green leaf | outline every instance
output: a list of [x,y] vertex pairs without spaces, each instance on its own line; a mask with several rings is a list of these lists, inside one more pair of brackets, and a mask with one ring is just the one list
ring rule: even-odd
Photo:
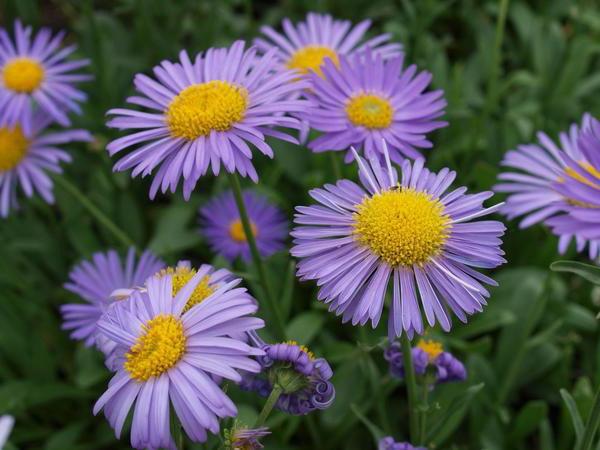
[[175,202],[167,208],[162,211],[153,236],[148,247],[159,255],[166,255],[178,252],[197,246],[201,240],[199,233],[195,230],[189,228],[191,222],[196,214],[196,208],[188,203],[182,202]]
[[518,441],[526,437],[536,430],[547,416],[548,412],[548,405],[544,402],[540,400],[535,400],[527,403],[520,411],[515,419],[511,428],[512,430],[511,437],[514,441]]
[[578,440],[582,437],[584,429],[583,422],[574,399],[568,391],[564,389],[560,389],[560,394],[564,402],[570,416],[576,436]]
[[357,405],[353,403],[350,406],[352,411],[357,417],[369,430],[374,440],[376,445],[378,444],[379,440],[385,436],[385,432],[370,421],[360,410]]
[[426,442],[434,444],[430,446],[439,446],[459,427],[469,408],[469,406],[475,397],[484,387],[484,382],[471,386],[453,400],[450,405],[444,407],[444,411],[435,423],[429,427]]
[[556,261],[550,265],[550,269],[557,272],[566,272],[573,273],[596,285],[600,285],[600,267],[575,261]]

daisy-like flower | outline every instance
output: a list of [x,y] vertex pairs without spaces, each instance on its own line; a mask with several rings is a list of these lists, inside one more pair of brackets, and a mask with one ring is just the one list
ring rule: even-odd
[[[558,146],[546,133],[538,132],[538,144],[519,145],[515,150],[507,151],[501,164],[515,170],[500,173],[498,178],[501,182],[494,187],[495,191],[509,193],[504,206],[499,210],[510,219],[524,217],[519,224],[520,228],[525,228],[538,223],[555,226],[553,231],[559,236],[558,249],[562,255],[574,239],[578,253],[585,250],[587,245],[590,258],[595,259],[600,251],[600,240],[584,238],[580,228],[574,226],[574,220],[563,213],[577,204],[576,195],[569,192],[569,186],[588,176],[594,176],[594,167],[581,150],[578,141],[582,130],[577,124],[572,124],[567,132],[560,133]],[[589,126],[590,117],[586,114],[582,121],[582,128]],[[568,165],[574,160],[575,164]],[[580,171],[584,175],[577,175]]]
[[[244,261],[250,261],[251,253],[232,191],[227,191],[212,200],[200,209],[201,232],[205,235],[213,251],[232,261],[241,256]],[[267,199],[246,189],[243,193],[244,203],[251,223],[251,227],[261,256],[267,257],[282,249],[288,234],[288,223],[282,212],[276,207],[268,203]]]
[[92,79],[89,75],[72,72],[89,64],[87,59],[69,61],[65,59],[76,50],[76,45],[59,48],[64,36],[64,31],[53,35],[49,29],[43,28],[32,37],[32,27],[25,27],[17,20],[14,26],[14,42],[5,30],[0,27],[0,121],[12,127],[19,125],[28,133],[34,127],[33,118],[34,106],[39,107],[61,125],[66,126],[71,123],[66,113],[70,111],[81,113],[78,103],[84,101],[87,95],[74,87],[76,83]]
[[383,34],[367,40],[363,39],[371,24],[371,20],[366,20],[353,27],[351,22],[346,20],[338,20],[329,15],[311,13],[307,13],[306,20],[295,25],[287,17],[282,21],[283,34],[279,33],[269,26],[262,26],[261,31],[265,38],[255,38],[255,45],[263,52],[267,52],[274,48],[278,51],[277,56],[287,69],[292,69],[305,75],[314,72],[322,76],[322,65],[326,59],[332,60],[335,64],[339,64],[339,57],[359,53],[368,48],[385,58],[395,56],[401,53],[402,47],[399,43],[389,43],[391,35]]
[[431,327],[438,321],[445,331],[451,328],[450,310],[464,323],[469,315],[481,311],[489,294],[481,283],[495,285],[495,281],[472,268],[494,268],[505,262],[500,245],[505,226],[499,221],[473,221],[497,210],[500,205],[484,208],[482,204],[492,193],[467,194],[464,187],[446,192],[457,174],[445,168],[436,174],[425,168],[423,159],[403,162],[400,177],[392,166],[384,144],[385,169],[375,157],[368,162],[356,154],[362,186],[346,179],[309,192],[319,205],[296,207],[293,254],[298,259],[298,275],[301,280],[316,280],[319,287],[318,299],[329,305],[329,309],[355,325],[371,322],[374,328],[380,319],[388,286],[393,286],[388,328],[389,337],[400,336],[403,329],[410,335],[424,332],[421,309]]
[[[422,376],[426,374],[429,367],[433,368],[435,379],[431,381],[437,384],[446,382],[466,380],[467,375],[466,370],[463,364],[450,353],[443,350],[443,346],[439,342],[430,340],[423,340],[421,339],[411,352],[415,373]],[[389,362],[392,375],[398,378],[404,378],[404,366],[403,357],[400,344],[394,341],[384,352],[385,359]]]
[[[312,101],[309,111],[304,116],[311,128],[321,131],[322,135],[309,143],[309,147],[316,152],[332,150],[347,150],[351,145],[362,149],[367,159],[375,155],[383,161],[383,138],[387,143],[391,160],[400,164],[405,157],[416,159],[422,156],[418,148],[431,148],[432,144],[425,135],[436,129],[446,126],[447,122],[436,120],[443,115],[446,104],[442,90],[425,91],[433,76],[427,72],[418,72],[415,64],[403,69],[404,55],[399,55],[387,61],[370,51],[348,58],[340,56],[339,65],[328,59],[323,66],[323,77],[311,74],[313,89],[307,95]],[[352,154],[349,150],[346,155],[347,162],[352,160]]]
[[600,255],[600,127],[600,121],[587,114],[584,116],[582,128],[579,138],[578,143],[580,153],[575,155],[570,154],[566,160],[565,176],[553,184],[556,191],[567,199],[566,214],[554,216],[547,221],[555,233],[561,234],[565,233],[574,234],[581,242],[589,238],[589,252],[590,258],[595,259]]
[[131,435],[131,446],[137,449],[175,448],[170,428],[170,413],[171,407],[189,438],[195,442],[204,442],[207,438],[207,430],[215,434],[219,432],[219,419],[236,416],[237,412],[235,405],[211,378],[216,376],[240,382],[241,377],[237,369],[252,373],[260,371],[260,365],[249,356],[263,356],[262,351],[229,336],[233,333],[254,330],[265,326],[261,319],[249,316],[257,311],[257,304],[244,288],[236,287],[241,280],[236,279],[222,285],[199,304],[190,304],[195,291],[206,275],[206,271],[200,270],[173,297],[173,279],[172,275],[152,277],[147,281],[145,291],[135,290],[128,301],[115,305],[98,321],[98,328],[117,344],[119,366],[107,389],[94,406],[94,415],[103,409],[106,417],[119,438],[129,411],[133,408]]
[[[231,272],[225,269],[220,269],[216,270],[213,266],[206,264],[201,265],[197,270],[191,266],[189,261],[184,260],[178,262],[176,266],[172,267],[160,268],[152,273],[156,277],[171,277],[172,291],[172,296],[175,297],[184,286],[199,272],[203,274],[202,278],[192,293],[189,300],[184,309],[184,312],[208,298],[211,294],[224,285],[236,279]],[[116,345],[109,337],[99,332],[96,340],[99,347],[107,357],[107,365],[111,370],[115,369],[115,362],[118,357]],[[124,289],[120,288],[115,290],[110,294],[111,300],[121,300],[116,303],[132,302],[138,300],[143,297],[131,297],[134,291],[146,292],[145,284],[141,283],[131,284],[131,288]],[[236,333],[233,337],[243,340],[245,335],[242,333]],[[149,277],[149,276],[143,278],[144,283]]]
[[76,265],[69,274],[69,281],[63,286],[68,290],[79,296],[86,303],[66,304],[61,306],[61,312],[64,320],[62,328],[71,331],[71,338],[78,340],[83,340],[87,346],[97,344],[105,353],[111,350],[110,345],[108,349],[102,341],[97,341],[96,325],[101,316],[105,313],[113,300],[111,296],[115,290],[130,288],[143,284],[146,279],[164,267],[164,263],[149,251],[145,251],[137,260],[135,248],[130,248],[123,262],[116,250],[94,253],[90,261],[84,261]]
[[9,437],[14,425],[14,418],[9,415],[0,416],[0,449],[3,449]]
[[49,131],[47,128],[51,121],[50,117],[38,110],[31,120],[28,132],[21,124],[11,125],[0,122],[0,217],[6,217],[12,208],[18,207],[17,191],[18,186],[28,198],[33,196],[36,192],[48,203],[54,203],[53,184],[47,173],[62,173],[60,162],[71,162],[71,156],[57,146],[73,142],[88,142],[92,140],[90,133],[84,130]]
[[265,447],[258,441],[267,435],[271,434],[267,427],[263,427],[252,429],[241,426],[237,422],[231,430],[225,430],[224,434],[225,442],[225,450],[259,450]]
[[276,385],[282,392],[277,401],[276,408],[292,415],[305,415],[315,410],[327,409],[333,402],[335,398],[335,389],[330,380],[333,374],[330,366],[324,358],[316,358],[314,354],[305,347],[294,341],[274,344],[265,344],[256,333],[251,333],[250,337],[253,344],[264,351],[265,355],[258,359],[263,369],[259,375],[245,374],[240,386],[244,390],[253,391],[264,397],[268,397]]
[[271,127],[276,126],[299,128],[299,120],[285,114],[304,112],[307,101],[289,98],[292,93],[306,85],[293,79],[297,76],[291,71],[274,71],[277,61],[275,49],[258,58],[254,48],[246,49],[243,41],[237,41],[230,48],[210,49],[204,54],[197,55],[193,63],[185,51],[181,51],[179,62],[164,61],[154,69],[155,80],[143,74],[136,75],[134,83],[140,95],[128,98],[128,102],[147,108],[147,112],[128,109],[114,109],[108,112],[114,117],[107,126],[125,130],[141,130],[113,141],[107,147],[111,156],[131,147],[136,148],[116,163],[114,170],[119,171],[133,169],[132,176],[148,175],[157,168],[150,190],[152,199],[160,188],[163,193],[169,188],[173,193],[182,177],[184,197],[188,199],[199,178],[207,172],[210,164],[213,174],[218,175],[221,165],[230,173],[237,172],[257,182],[258,176],[251,161],[253,154],[250,146],[256,147],[260,152],[272,158],[274,153],[265,140],[265,135],[297,143],[293,137]]
[[[363,53],[367,48],[384,59],[400,56],[402,52],[402,44],[389,42],[391,35],[383,34],[370,39],[363,39],[371,24],[371,20],[366,20],[354,26],[350,21],[334,19],[331,15],[312,13],[307,13],[306,20],[295,25],[287,18],[282,21],[283,34],[279,33],[269,26],[261,26],[261,31],[265,38],[255,38],[255,45],[264,53],[276,47],[278,57],[283,68],[293,70],[300,73],[303,78],[310,80],[311,72],[323,77],[322,67],[326,60],[331,60],[334,65],[339,65],[341,57]],[[303,120],[300,137],[301,142],[305,142],[310,130],[308,121]],[[298,90],[297,95],[302,95]]]
[[378,445],[378,450],[428,450],[424,447],[416,447],[407,442],[396,442],[392,437],[388,436],[381,439]]

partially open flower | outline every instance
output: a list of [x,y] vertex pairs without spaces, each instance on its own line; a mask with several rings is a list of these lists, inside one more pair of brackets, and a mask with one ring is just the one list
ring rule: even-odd
[[282,393],[276,404],[276,408],[293,415],[305,415],[317,409],[326,409],[333,403],[335,396],[335,389],[330,380],[333,374],[331,368],[325,359],[316,357],[305,347],[293,341],[269,345],[264,343],[255,334],[251,334],[252,339],[266,354],[258,360],[263,369],[259,375],[249,374],[244,376],[240,387],[245,390],[252,390],[264,397],[268,396],[276,385],[281,389]]
[[[466,379],[467,374],[464,365],[450,353],[444,351],[440,342],[429,340],[420,340],[416,346],[412,348],[412,356],[414,368],[417,375],[425,376],[431,374],[433,379],[426,380],[436,384],[453,381],[461,381]],[[403,356],[399,342],[393,342],[384,352],[385,359],[389,362],[392,375],[399,378],[404,378],[404,369]]]

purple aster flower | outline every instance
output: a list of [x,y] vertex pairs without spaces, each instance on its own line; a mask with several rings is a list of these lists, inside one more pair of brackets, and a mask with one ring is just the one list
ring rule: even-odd
[[115,305],[98,321],[98,328],[117,344],[119,366],[107,389],[94,406],[94,415],[103,409],[118,438],[128,415],[132,407],[131,446],[137,449],[175,448],[170,427],[170,413],[171,407],[189,438],[195,442],[204,442],[207,438],[207,430],[215,434],[219,432],[219,419],[236,416],[236,406],[213,380],[211,375],[241,382],[241,377],[237,370],[257,373],[261,366],[249,356],[262,356],[263,352],[229,336],[232,332],[245,332],[265,326],[261,319],[249,316],[257,311],[257,304],[244,288],[236,287],[242,280],[236,279],[222,285],[201,303],[189,306],[196,289],[208,273],[200,269],[174,297],[172,275],[152,277],[146,281],[146,291],[134,291],[128,301]]
[[580,154],[568,155],[566,162],[565,176],[559,180],[553,183],[553,188],[566,199],[565,214],[555,216],[547,221],[555,233],[575,233],[581,240],[590,239],[590,258],[595,259],[600,253],[599,247],[600,239],[600,199],[600,122],[588,114],[584,115],[582,128],[578,142]]
[[393,438],[388,436],[383,438],[379,441],[378,450],[428,450],[424,447],[416,447],[407,442],[395,442]]
[[[213,251],[221,255],[232,263],[240,255],[244,261],[249,261],[251,256],[249,247],[232,191],[227,191],[210,201],[200,209],[201,232],[206,236]],[[262,196],[247,190],[243,192],[243,198],[251,223],[251,227],[261,256],[267,257],[284,248],[288,232],[288,223],[282,212],[276,207],[272,205]]]
[[20,125],[8,125],[0,123],[0,217],[8,216],[10,209],[18,206],[17,187],[21,188],[27,198],[32,197],[36,192],[48,203],[54,203],[53,184],[47,173],[62,173],[60,162],[71,162],[71,156],[57,145],[73,142],[88,142],[92,140],[90,133],[84,130],[49,131],[47,128],[52,119],[44,113],[38,110],[30,122],[29,131]]
[[[146,279],[164,267],[164,263],[149,251],[145,251],[137,260],[135,248],[130,248],[123,262],[115,250],[94,253],[90,261],[84,261],[75,266],[69,274],[69,281],[63,286],[78,296],[87,303],[67,304],[61,306],[61,312],[64,320],[62,328],[71,331],[71,338],[78,340],[83,340],[87,347],[97,343],[101,350],[108,344],[102,341],[97,342],[96,324],[112,302],[111,296],[114,291],[143,284]],[[105,353],[110,349],[104,348]]]
[[[255,44],[263,53],[275,48],[282,67],[300,72],[305,79],[310,80],[310,73],[315,72],[318,76],[323,76],[322,67],[326,59],[330,59],[335,65],[339,64],[340,57],[361,53],[370,48],[374,53],[381,56],[384,60],[402,54],[402,46],[398,43],[390,43],[390,34],[384,34],[365,40],[364,37],[371,24],[371,20],[366,20],[353,27],[351,21],[334,19],[332,16],[314,13],[308,13],[304,22],[300,22],[295,25],[287,18],[282,21],[283,34],[279,33],[269,26],[260,27],[265,38],[255,38]],[[305,143],[309,130],[308,121],[302,121],[301,141]],[[297,97],[302,94],[298,90]]]
[[142,106],[150,111],[144,112],[128,109],[114,109],[108,112],[115,117],[107,123],[110,127],[127,130],[141,130],[110,142],[107,148],[111,156],[131,147],[136,149],[115,163],[115,171],[133,169],[132,176],[147,176],[157,167],[150,190],[150,198],[154,197],[159,189],[164,193],[169,188],[173,193],[182,177],[184,197],[188,199],[199,178],[207,172],[210,164],[213,174],[218,175],[222,163],[228,173],[238,172],[256,182],[258,177],[251,160],[253,156],[250,145],[272,158],[274,153],[265,140],[265,135],[297,143],[293,137],[271,127],[276,126],[299,128],[299,120],[285,114],[304,112],[306,101],[289,98],[291,93],[306,86],[303,82],[296,82],[294,71],[274,71],[277,62],[275,49],[260,57],[256,57],[256,48],[245,50],[243,41],[237,41],[229,48],[211,49],[203,54],[198,54],[193,63],[185,51],[180,52],[178,63],[164,61],[154,69],[155,80],[143,74],[136,75],[134,85],[141,95],[128,98],[129,103]]
[[9,437],[14,425],[14,417],[7,415],[2,415],[0,418],[0,449],[3,449]]
[[276,404],[277,409],[292,415],[305,415],[315,410],[327,409],[333,402],[335,398],[335,389],[330,380],[333,374],[330,366],[324,358],[318,358],[304,346],[299,345],[295,341],[273,344],[265,344],[256,333],[250,333],[251,339],[254,345],[262,349],[265,355],[258,359],[262,367],[262,371],[260,375],[245,374],[240,385],[242,389],[256,392],[263,397],[268,397],[276,384],[283,391]]
[[89,64],[89,60],[81,60],[67,61],[66,58],[75,51],[76,46],[72,45],[59,49],[65,32],[60,32],[53,36],[49,29],[43,28],[33,37],[31,27],[25,27],[17,20],[14,25],[14,42],[5,29],[0,28],[0,122],[13,127],[19,124],[27,134],[34,128],[33,117],[34,108],[39,107],[61,125],[68,126],[70,122],[67,111],[81,112],[78,102],[86,100],[86,95],[74,87],[75,83],[90,80],[91,76],[71,72]]
[[236,423],[232,429],[225,431],[225,450],[259,450],[265,447],[258,440],[272,433],[265,427],[253,429],[241,426]]
[[425,168],[423,159],[403,162],[400,177],[392,166],[384,144],[385,168],[380,165],[379,159],[374,157],[368,162],[356,154],[362,186],[346,179],[308,192],[320,205],[296,207],[293,254],[298,259],[298,275],[301,280],[316,280],[319,287],[318,299],[329,305],[329,309],[355,325],[371,322],[374,328],[380,320],[389,283],[393,286],[388,328],[389,337],[400,336],[403,329],[410,335],[424,332],[421,308],[430,326],[438,322],[445,331],[451,328],[450,310],[464,323],[468,315],[482,311],[489,293],[481,283],[496,285],[495,281],[472,268],[494,268],[505,262],[500,245],[505,226],[499,221],[473,221],[497,210],[501,205],[484,208],[483,203],[492,193],[467,194],[464,187],[446,192],[457,174],[445,168],[436,174]]
[[[199,272],[203,274],[202,278],[190,296],[189,300],[184,309],[184,313],[194,306],[202,302],[221,287],[235,279],[232,273],[226,269],[215,269],[212,265],[202,264],[197,270],[191,266],[191,262],[183,260],[178,262],[174,267],[159,268],[160,270],[151,273],[156,277],[171,277],[172,291],[172,296],[176,297],[180,290]],[[107,357],[107,366],[112,370],[116,369],[115,363],[118,359],[116,343],[99,331],[97,341],[99,347]],[[128,289],[118,289],[112,292],[111,298],[120,300],[117,304],[139,300],[141,296],[131,297],[134,291],[146,292],[145,284],[139,283]],[[248,340],[244,333],[234,333],[230,337],[244,341]],[[150,277],[146,277],[142,280],[145,281]],[[111,305],[116,303],[111,301]]]
[[[520,228],[525,228],[538,223],[549,225],[565,222],[567,226],[554,228],[554,232],[559,236],[558,250],[561,254],[566,251],[570,243],[574,240],[578,251],[583,251],[587,245],[590,258],[595,259],[600,251],[600,240],[587,240],[574,226],[574,221],[563,213],[573,205],[573,199],[566,190],[577,169],[568,168],[569,161],[578,161],[582,169],[592,167],[578,144],[581,129],[576,124],[572,124],[568,131],[559,134],[559,145],[552,141],[548,135],[542,132],[537,134],[539,144],[518,145],[517,149],[508,151],[501,164],[517,170],[500,173],[498,179],[502,182],[494,187],[495,191],[509,193],[506,203],[501,210],[510,220],[521,216]],[[584,116],[581,127],[585,128],[591,118]]]
[[[323,67],[324,78],[311,73],[313,89],[307,96],[312,100],[312,105],[304,116],[312,128],[322,132],[321,136],[310,142],[309,147],[316,152],[332,150],[346,150],[351,146],[362,149],[366,157],[378,156],[383,161],[383,139],[387,143],[389,154],[393,162],[401,163],[406,156],[415,159],[422,156],[417,148],[431,148],[432,144],[425,135],[436,129],[446,126],[447,122],[436,120],[443,115],[446,104],[442,90],[424,92],[433,77],[427,72],[418,73],[415,64],[403,69],[404,56],[400,55],[385,62],[381,56],[368,51],[350,58],[340,57],[339,67],[330,60],[326,61]],[[352,154],[349,150],[346,155],[346,162],[352,161]]]
[[[439,342],[428,340],[420,340],[416,346],[411,350],[415,373],[422,376],[426,374],[428,367],[434,368],[435,378],[434,382],[437,384],[446,382],[466,380],[467,375],[466,370],[463,364],[449,352],[445,352],[442,346]],[[389,362],[392,375],[399,378],[404,378],[404,368],[403,357],[400,344],[394,341],[384,352],[385,359]]]

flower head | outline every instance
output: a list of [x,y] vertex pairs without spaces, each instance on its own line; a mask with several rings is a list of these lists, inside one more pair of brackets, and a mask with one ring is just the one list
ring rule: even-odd
[[145,291],[134,290],[128,300],[110,308],[98,323],[98,329],[117,344],[117,370],[106,391],[94,406],[94,415],[103,409],[118,438],[130,409],[134,408],[131,432],[131,446],[138,449],[174,448],[170,427],[170,412],[172,408],[190,439],[195,442],[205,442],[208,432],[219,433],[219,419],[236,416],[237,410],[234,404],[213,380],[212,375],[240,382],[241,377],[237,369],[252,373],[260,371],[260,365],[249,356],[262,356],[264,352],[231,337],[231,333],[251,331],[264,326],[263,320],[250,316],[257,311],[257,304],[244,288],[235,287],[242,281],[235,279],[221,285],[202,301],[187,309],[194,293],[208,272],[207,267],[197,271],[177,294],[173,296],[174,274],[168,274],[152,277],[146,282]]
[[407,442],[395,442],[393,438],[388,436],[383,438],[379,441],[378,450],[428,450],[424,447],[416,447]]
[[247,374],[240,385],[242,389],[254,391],[266,398],[276,385],[283,391],[276,404],[277,409],[293,415],[305,415],[317,409],[326,409],[333,403],[335,396],[335,389],[330,380],[333,373],[326,359],[318,358],[304,346],[298,345],[295,341],[273,344],[266,344],[254,333],[250,335],[253,343],[262,349],[266,354],[259,359],[263,371],[258,375]]
[[[200,209],[201,230],[208,240],[211,247],[214,251],[230,261],[235,260],[239,255],[247,262],[250,258],[250,250],[232,191],[227,191],[210,201]],[[267,199],[248,190],[243,192],[243,198],[251,223],[251,227],[261,256],[266,257],[284,248],[284,242],[288,234],[288,223],[282,212],[276,207],[268,203]]]
[[578,143],[579,153],[569,154],[565,157],[565,176],[553,183],[553,188],[566,199],[563,208],[566,213],[549,218],[547,222],[556,234],[575,234],[580,248],[585,244],[585,240],[589,238],[589,258],[596,259],[600,253],[600,231],[598,225],[600,218],[600,121],[587,114],[583,118],[582,129],[579,136]]
[[65,32],[60,32],[53,36],[48,28],[43,28],[32,37],[32,27],[25,27],[17,20],[14,25],[14,42],[6,30],[0,28],[0,102],[1,107],[0,121],[10,127],[20,126],[27,134],[34,129],[33,116],[34,108],[38,107],[63,126],[69,125],[68,111],[81,112],[78,103],[86,99],[86,95],[74,87],[75,83],[88,80],[90,76],[71,72],[89,64],[89,60],[66,61],[67,57],[77,48],[73,45],[59,49]]
[[[307,96],[312,100],[312,104],[305,116],[312,128],[321,131],[322,135],[310,142],[309,147],[316,152],[331,150],[347,150],[351,145],[362,149],[367,159],[377,155],[383,162],[383,138],[387,143],[391,160],[400,164],[405,157],[420,158],[419,148],[428,148],[432,146],[425,134],[448,124],[437,119],[443,115],[446,104],[442,90],[425,91],[433,76],[427,72],[418,73],[415,64],[403,69],[404,56],[400,55],[386,61],[380,56],[368,51],[348,58],[342,56],[338,66],[330,60],[323,65],[323,77],[311,74],[313,89]],[[352,160],[352,153],[348,151],[346,161]]]
[[[434,380],[427,380],[427,382],[433,381],[435,384],[453,381],[461,381],[466,379],[467,374],[464,365],[450,353],[443,350],[441,343],[434,341],[421,339],[412,349],[411,353],[416,374],[423,376],[428,372],[428,367],[433,369]],[[393,342],[384,352],[385,359],[389,362],[392,375],[399,378],[404,378],[404,366],[401,348],[399,342]]]
[[53,185],[48,173],[62,173],[60,162],[71,162],[71,156],[57,146],[73,142],[88,142],[92,140],[91,134],[83,130],[51,131],[47,129],[51,119],[44,113],[38,110],[30,120],[28,130],[20,123],[9,125],[5,122],[0,122],[0,217],[6,217],[12,208],[18,207],[17,188],[21,189],[28,198],[37,193],[48,203],[54,203]]
[[271,127],[278,126],[298,129],[300,121],[285,114],[305,111],[305,101],[288,98],[292,93],[303,87],[303,83],[294,81],[295,76],[292,71],[274,71],[277,61],[274,50],[259,58],[253,48],[245,50],[243,41],[237,41],[230,48],[211,49],[203,54],[198,54],[193,62],[185,51],[180,52],[179,62],[164,61],[153,70],[156,80],[142,74],[136,75],[134,83],[140,95],[128,98],[128,102],[147,108],[147,112],[128,109],[113,109],[108,112],[113,116],[107,126],[124,130],[141,130],[110,142],[107,148],[111,156],[131,147],[136,148],[116,163],[115,170],[122,171],[133,169],[132,176],[146,176],[156,170],[149,194],[153,198],[158,191],[175,190],[182,178],[185,199],[189,197],[199,178],[207,173],[210,164],[213,174],[218,175],[222,163],[228,173],[238,172],[256,182],[258,177],[251,160],[253,155],[250,146],[254,146],[263,154],[273,158],[273,151],[265,141],[265,135],[297,143],[294,138]]
[[225,440],[225,450],[259,450],[265,447],[258,440],[270,434],[269,428],[263,427],[252,429],[240,426],[237,422],[231,430],[225,430],[224,434]]
[[279,33],[269,26],[260,27],[264,38],[257,38],[254,43],[264,53],[276,47],[278,57],[285,67],[306,74],[314,72],[322,76],[322,65],[328,59],[338,65],[340,56],[356,54],[362,52],[368,48],[385,59],[400,54],[402,47],[399,43],[390,43],[390,34],[383,34],[365,41],[364,37],[371,24],[371,20],[366,20],[353,27],[351,22],[346,20],[338,20],[329,15],[311,13],[307,14],[305,21],[294,24],[287,18],[283,20],[282,25],[284,34]]
[[403,329],[411,335],[424,332],[421,307],[430,326],[438,322],[445,331],[451,328],[450,310],[462,321],[466,321],[468,315],[481,311],[489,294],[481,283],[495,285],[495,281],[472,268],[494,268],[505,262],[500,245],[505,226],[498,221],[473,221],[497,210],[500,205],[484,208],[482,204],[493,193],[466,194],[466,187],[446,192],[457,174],[445,168],[436,174],[425,168],[423,159],[403,162],[399,176],[391,164],[384,143],[385,169],[376,157],[367,162],[357,155],[362,186],[346,179],[309,192],[319,205],[296,207],[293,256],[299,258],[298,275],[302,280],[316,280],[319,287],[318,299],[329,305],[329,309],[355,325],[370,321],[374,327],[380,320],[388,286],[392,284],[392,299],[388,325],[389,337],[399,336]]
[[79,340],[83,340],[87,346],[97,344],[102,350],[106,350],[102,342],[97,341],[96,325],[101,316],[105,313],[112,302],[111,295],[116,290],[142,285],[148,277],[154,274],[163,267],[164,263],[149,251],[145,251],[137,260],[135,248],[130,248],[123,262],[116,250],[98,252],[93,255],[90,261],[84,261],[75,266],[69,274],[69,280],[64,287],[80,297],[86,303],[66,304],[61,306],[61,312],[64,320],[62,328],[71,331],[71,338]]
[[[505,192],[509,194],[501,211],[510,219],[523,216],[519,226],[525,228],[540,222],[553,227],[559,238],[558,249],[563,254],[574,239],[578,251],[583,251],[587,245],[590,258],[596,258],[600,252],[600,235],[590,240],[584,236],[574,218],[563,213],[573,209],[585,211],[590,209],[588,204],[578,199],[577,187],[572,193],[572,186],[583,186],[582,190],[587,190],[590,186],[580,182],[590,176],[594,178],[594,168],[578,143],[581,133],[580,127],[576,124],[572,124],[568,131],[559,134],[559,145],[552,141],[548,135],[542,132],[537,135],[539,144],[531,144],[521,145],[505,154],[502,164],[514,170],[501,173],[498,178],[501,182],[493,188],[498,192]],[[590,126],[590,117],[585,115],[582,122],[582,129]]]

